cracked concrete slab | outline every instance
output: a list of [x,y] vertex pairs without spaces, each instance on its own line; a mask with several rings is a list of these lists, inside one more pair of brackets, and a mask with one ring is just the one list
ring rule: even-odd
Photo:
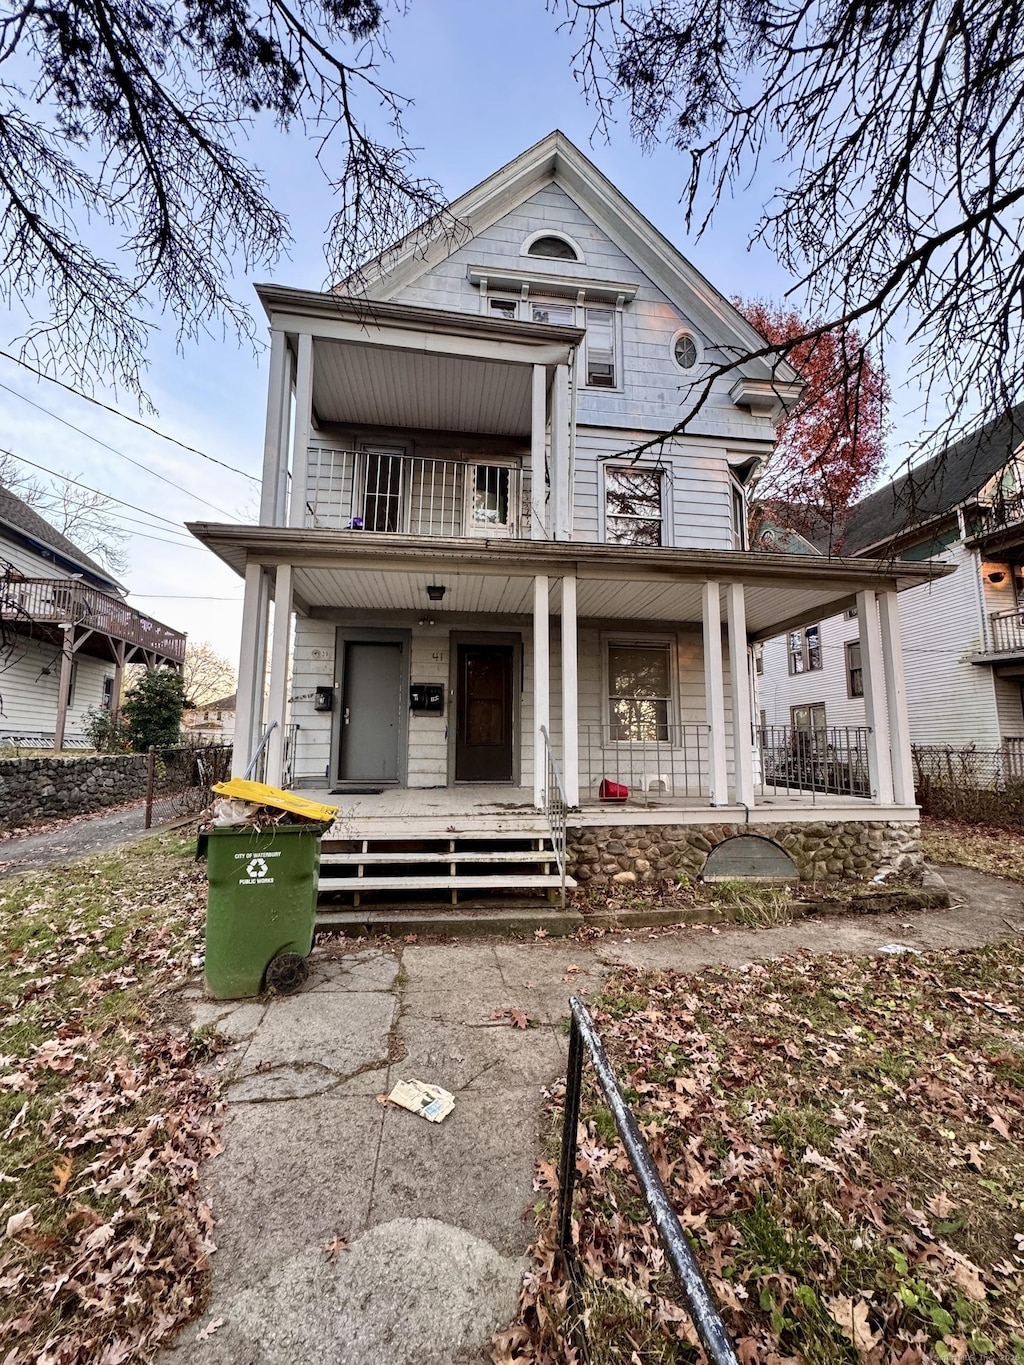
[[353,1077],[341,1077],[328,1067],[313,1062],[300,1065],[283,1065],[247,1074],[228,1084],[224,1092],[224,1099],[229,1103],[284,1100],[325,1093],[354,1096],[375,1096],[388,1088],[388,1067],[370,1069],[358,1072]]
[[457,1093],[466,1088],[497,1090],[550,1084],[564,1065],[564,1054],[548,1025],[521,1030],[512,1027],[507,1021],[479,1027],[441,1022],[432,1017],[410,1017],[402,1038],[406,1056],[392,1068],[392,1080],[413,1077],[437,1083]]
[[402,966],[395,951],[373,948],[339,954],[336,949],[330,949],[321,957],[315,954],[311,964],[310,978],[304,992],[365,991],[391,991]]
[[283,1062],[323,1064],[340,1076],[348,1076],[372,1063],[385,1063],[389,1055],[389,1035],[396,1011],[395,996],[383,992],[313,993],[278,998],[271,1001],[264,1017],[240,1063],[239,1072],[245,1075]]
[[376,1365],[448,1365],[474,1350],[512,1315],[524,1261],[497,1252],[487,1241],[437,1220],[400,1218],[373,1227],[333,1260],[305,1251],[281,1262],[271,1283],[239,1290],[221,1301],[216,1312],[227,1320],[219,1331],[200,1343],[193,1328],[188,1354],[199,1365],[294,1365],[298,1363],[374,1361]]

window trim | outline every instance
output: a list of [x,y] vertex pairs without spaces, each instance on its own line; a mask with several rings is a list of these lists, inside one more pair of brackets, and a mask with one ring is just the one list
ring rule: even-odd
[[[691,327],[685,326],[678,329],[673,335],[670,342],[670,355],[672,362],[679,373],[692,376],[700,369],[704,353],[701,339]],[[676,347],[679,340],[684,336],[689,337],[694,342],[696,354],[693,366],[685,369],[678,361],[676,357]]]
[[[588,383],[587,336],[580,344],[577,366],[578,381],[577,388],[588,393],[607,393],[620,394],[624,392],[622,307],[614,303],[598,300],[583,300],[540,292],[531,294],[521,304],[519,316],[523,320],[533,322],[533,310],[535,306],[552,306],[568,308],[572,314],[571,325],[587,332],[587,312],[593,310],[611,314],[613,385]],[[487,301],[495,297],[510,297],[502,291],[487,292]]]
[[[468,538],[516,538],[519,518],[518,498],[519,494],[519,480],[517,476],[521,468],[512,461],[479,457],[466,460],[465,488],[463,497],[465,533]],[[507,520],[504,524],[475,522],[473,515],[473,498],[478,468],[488,468],[506,470],[508,475],[508,503]]]
[[[532,260],[547,260],[558,261],[564,264],[586,264],[585,254],[577,241],[562,229],[545,228],[532,232],[523,242],[520,249],[520,257],[528,257]],[[560,240],[570,247],[575,252],[575,261],[570,262],[565,257],[548,257],[536,255],[531,255],[531,248],[535,243],[544,238],[554,238]]]
[[[793,733],[822,734],[827,733],[827,714],[825,702],[809,702],[797,703],[790,706],[790,726]],[[806,710],[810,713],[816,710],[820,710],[822,717],[822,725],[817,728],[812,724],[805,730],[795,724],[794,713],[801,710]]]
[[[607,735],[606,743],[613,745],[630,745],[671,744],[673,732],[679,733],[680,717],[680,695],[678,671],[678,636],[674,634],[632,634],[616,632],[602,632],[600,637],[601,659],[601,711],[602,735]],[[668,736],[667,741],[617,739],[612,736],[613,727],[611,717],[611,681],[610,648],[664,648],[668,655],[669,694],[667,698],[666,717]]]
[[[749,550],[748,506],[745,485],[730,471],[730,530],[733,543],[732,550],[743,552]],[[738,529],[735,523],[736,501],[738,496],[742,513],[741,520]],[[737,537],[741,543],[736,544]]]
[[656,473],[659,477],[661,497],[661,539],[659,548],[672,548],[672,518],[670,514],[672,503],[671,465],[667,462],[642,464],[613,459],[601,462],[600,488],[601,498],[601,543],[614,544],[626,549],[639,549],[648,547],[623,545],[619,542],[611,542],[608,537],[608,495],[607,478],[609,471]]
[[[863,660],[861,655],[861,662],[855,671],[851,661],[851,648],[860,649],[861,645],[859,638],[853,638],[844,642],[845,669],[847,690],[847,694],[850,699],[863,700],[864,696],[863,677]],[[860,691],[854,691],[853,676],[854,671],[860,672]]]
[[[821,623],[817,622],[803,627],[798,627],[786,632],[785,637],[786,643],[787,665],[788,675],[792,677],[799,677],[811,673],[817,673],[824,670],[824,654],[822,646]],[[818,661],[816,666],[811,667],[807,636],[807,632],[814,629],[818,630]],[[799,633],[801,638],[802,668],[794,669],[793,665],[795,652],[792,641],[792,637]]]

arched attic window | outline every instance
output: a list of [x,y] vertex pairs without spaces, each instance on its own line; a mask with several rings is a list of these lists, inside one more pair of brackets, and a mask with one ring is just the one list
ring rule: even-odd
[[546,234],[537,237],[528,244],[526,254],[530,256],[561,260],[578,261],[580,257],[578,252],[571,242],[561,236],[550,234]]

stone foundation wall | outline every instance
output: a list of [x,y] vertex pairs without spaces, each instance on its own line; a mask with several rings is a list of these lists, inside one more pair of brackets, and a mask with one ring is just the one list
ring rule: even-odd
[[869,880],[880,873],[910,884],[919,884],[924,873],[919,824],[888,821],[851,821],[847,822],[783,823],[752,826],[720,825],[609,826],[583,829],[570,827],[567,832],[567,859],[569,872],[582,886],[630,883],[674,878],[682,872],[691,878],[700,877],[709,852],[716,844],[739,835],[755,835],[775,841],[792,859],[803,882],[843,878]]

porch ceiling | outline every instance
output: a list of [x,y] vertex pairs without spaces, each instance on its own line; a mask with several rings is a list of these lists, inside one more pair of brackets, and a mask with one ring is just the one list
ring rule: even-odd
[[[851,604],[857,591],[907,589],[947,575],[953,567],[929,562],[819,559],[807,556],[711,551],[624,548],[577,542],[471,540],[221,525],[191,524],[192,533],[241,574],[248,559],[269,566],[289,561],[294,567],[296,594],[308,607],[409,612],[435,617],[451,613],[528,614],[532,609],[533,575],[546,574],[551,580],[550,609],[556,616],[560,609],[559,577],[574,571],[578,582],[578,614],[584,618],[687,623],[700,622],[702,585],[706,581],[730,582],[744,583],[748,636],[761,640],[790,627],[824,618]],[[425,589],[434,582],[447,588],[442,603],[431,603]]]
[[401,427],[506,436],[530,436],[532,367],[528,365],[320,339],[314,347],[313,406],[319,424],[332,423]]

